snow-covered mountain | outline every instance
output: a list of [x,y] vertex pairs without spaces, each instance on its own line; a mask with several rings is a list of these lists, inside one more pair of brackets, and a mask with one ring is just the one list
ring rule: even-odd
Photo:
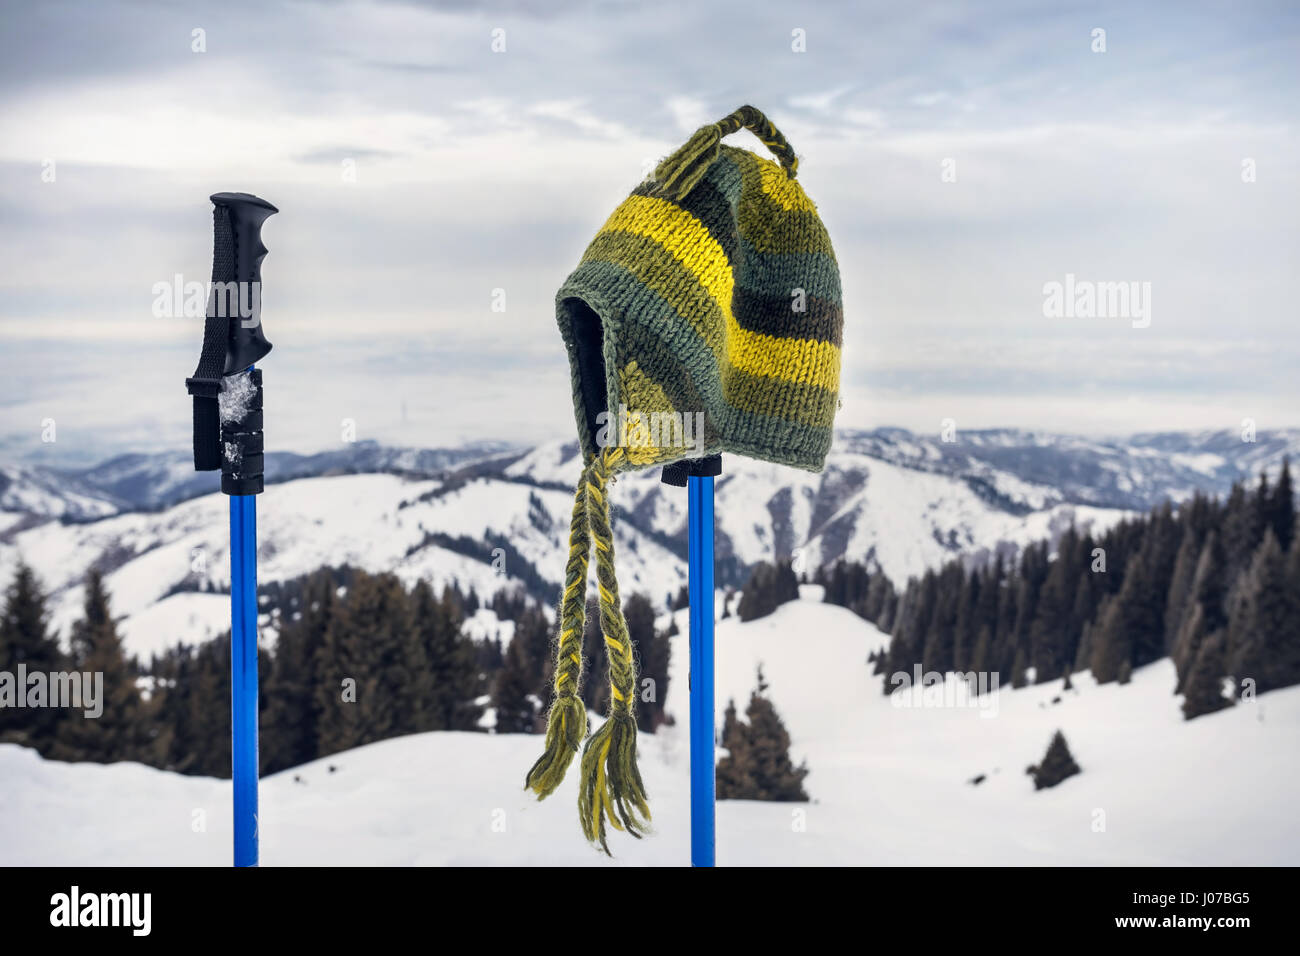
[[[1300,819],[1293,811],[1300,778],[1300,687],[1284,689],[1188,723],[1181,720],[1168,659],[1135,670],[1131,684],[1098,686],[1084,673],[1065,692],[1060,681],[987,695],[978,706],[953,706],[944,688],[885,697],[864,658],[887,638],[847,610],[817,602],[818,588],[807,588],[804,598],[746,625],[732,618],[717,624],[717,722],[731,697],[743,711],[761,661],[771,697],[791,734],[791,756],[811,768],[805,785],[813,803],[719,802],[717,809],[718,865],[1294,865],[1300,857]],[[262,780],[259,825],[264,865],[687,865],[689,858],[689,772],[686,622],[680,611],[665,705],[678,721],[640,739],[641,768],[652,803],[654,833],[639,841],[612,834],[613,861],[586,846],[576,820],[577,767],[552,797],[539,803],[519,785],[541,745],[541,736],[431,733],[386,740],[273,775]],[[0,865],[229,865],[231,844],[230,783],[124,764],[106,766],[42,761],[33,750],[0,744],[0,771],[6,812],[0,815]],[[1062,730],[1083,773],[1037,793],[1023,769],[1039,760],[1055,730]],[[203,811],[204,828],[194,828],[195,810]]]
[[[998,550],[1010,551],[1063,530],[1070,525],[1103,529],[1123,517],[1127,511],[1075,503],[1050,487],[1030,484],[1007,472],[984,478],[1001,489],[998,496],[986,494],[982,485],[957,474],[922,470],[858,450],[850,439],[836,446],[819,475],[729,456],[725,459],[724,474],[715,481],[716,549],[721,583],[742,583],[742,568],[778,556],[793,556],[809,571],[843,557],[873,562],[898,583],[955,556]],[[612,499],[629,522],[648,534],[684,547],[687,514],[685,497],[678,488],[661,484],[658,469],[620,476]],[[504,468],[505,476],[563,487],[575,482],[581,466],[575,444],[541,446]]]
[[[1223,495],[1235,481],[1278,469],[1283,458],[1300,456],[1300,428],[1259,432],[1250,442],[1234,431],[1144,434],[1116,440],[1099,440],[1010,429],[956,432],[952,441],[893,428],[837,432],[832,454],[862,455],[902,467],[959,478],[977,494],[1014,511],[1039,510],[1057,502],[1142,511],[1169,497],[1179,501],[1198,490]],[[153,510],[216,491],[220,483],[216,473],[194,473],[188,450],[120,455],[93,467],[71,469],[30,462],[0,464],[0,510],[85,521],[123,510]],[[427,449],[389,447],[365,440],[312,455],[270,451],[266,455],[266,479],[271,483],[321,475],[387,472],[434,479],[464,469],[500,470],[529,449],[489,440],[455,448]],[[576,446],[546,445],[524,467],[510,470],[537,480],[568,483],[575,472],[553,449]]]
[[[848,432],[837,435],[837,448],[877,457],[905,467],[960,477],[975,489],[995,499],[1005,497],[1008,507],[1040,507],[1055,501],[1144,511],[1168,498],[1179,502],[1197,491],[1225,495],[1235,481],[1256,479],[1261,470],[1276,471],[1285,457],[1300,457],[1300,429],[1284,429],[1245,435],[1231,430],[1142,434],[1115,440],[1100,440],[1011,429],[956,432],[953,442],[891,428],[866,432]],[[1036,503],[1031,489],[1040,489],[1047,497]]]
[[[299,479],[270,486],[259,499],[259,580],[263,583],[292,579],[326,565],[350,565],[373,571],[394,571],[410,583],[423,578],[438,588],[453,581],[484,596],[510,586],[537,587],[536,579],[559,585],[572,502],[569,492],[492,478],[461,479],[456,482],[411,479],[391,474],[360,474]],[[129,652],[144,654],[182,640],[197,641],[228,625],[228,598],[210,592],[229,588],[227,498],[215,493],[157,512],[129,512],[90,523],[47,522],[0,536],[0,567],[6,580],[19,555],[34,567],[44,586],[55,596],[52,624],[63,631],[79,613],[82,579],[91,566],[103,570],[115,613],[124,616],[123,632]],[[685,583],[685,567],[675,555],[628,523],[619,522],[620,573],[629,592],[644,589],[659,601]]]
[[[1266,433],[1254,445],[1229,435],[1145,436],[1120,445],[1014,431],[961,433],[953,444],[896,430],[841,433],[820,475],[728,456],[716,485],[718,585],[742,584],[748,565],[790,555],[807,572],[843,557],[874,563],[898,584],[955,556],[1012,555],[1027,543],[1056,536],[1071,524],[1098,531],[1167,497],[1180,500],[1198,489],[1222,494],[1235,479],[1279,466],[1283,456],[1300,449],[1300,432]],[[259,503],[260,579],[266,583],[294,578],[324,565],[351,565],[475,589],[482,595],[522,586],[544,602],[562,577],[573,486],[581,467],[576,444],[556,442],[524,450],[489,442],[452,450],[391,449],[365,442],[315,456],[270,455],[271,483]],[[26,466],[0,469],[0,587],[20,557],[32,564],[55,599],[54,624],[64,630],[79,611],[81,581],[91,566],[103,571],[130,650],[141,655],[181,640],[201,641],[228,626],[226,499],[211,491],[216,475],[194,475],[187,455],[130,455],[76,473]],[[625,592],[643,591],[660,607],[685,583],[685,494],[661,483],[656,469],[619,477],[612,491],[621,579]]]

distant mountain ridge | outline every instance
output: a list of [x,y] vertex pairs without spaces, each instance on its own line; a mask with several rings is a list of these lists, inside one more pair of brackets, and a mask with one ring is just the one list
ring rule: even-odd
[[[1102,440],[1015,429],[958,431],[951,442],[897,428],[880,428],[868,431],[837,431],[831,459],[845,453],[875,458],[904,468],[957,478],[1001,508],[1023,514],[1054,504],[1077,504],[1145,511],[1168,497],[1178,502],[1198,491],[1225,494],[1235,481],[1256,478],[1261,470],[1276,471],[1285,456],[1300,457],[1300,428],[1260,432],[1251,443],[1232,431],[1145,433],[1124,439]],[[217,491],[220,478],[214,473],[194,473],[187,451],[121,454],[89,468],[64,469],[32,464],[0,465],[0,511],[88,521],[124,511],[154,510]],[[438,479],[471,467],[480,474],[503,470],[532,449],[513,443],[485,441],[452,448],[405,448],[364,441],[313,454],[268,451],[266,470],[268,483],[335,474],[386,473]],[[568,473],[549,476],[551,481],[568,481]]]
[[[74,520],[90,520],[125,511],[153,511],[220,490],[220,477],[218,472],[195,472],[189,452],[174,451],[147,454],[135,453],[121,454],[89,468],[63,469],[34,465],[0,466],[0,511],[13,511]],[[475,462],[522,453],[523,449],[506,443],[485,441],[454,448],[417,449],[385,446],[373,441],[362,441],[310,455],[273,451],[266,453],[266,476],[269,483],[336,474],[384,473],[433,478]]]

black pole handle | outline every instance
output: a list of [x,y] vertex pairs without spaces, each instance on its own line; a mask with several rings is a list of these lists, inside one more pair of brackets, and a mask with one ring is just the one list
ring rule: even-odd
[[[229,319],[227,351],[223,374],[228,375],[245,370],[270,352],[272,345],[265,337],[261,321],[261,264],[268,251],[261,239],[261,227],[265,220],[278,211],[272,204],[251,194],[234,192],[221,192],[209,197],[216,208],[228,212],[232,248],[229,254],[229,266],[223,270],[218,258],[225,252],[219,248],[219,237],[214,241],[213,296],[224,290],[226,313]],[[221,291],[215,288],[218,282],[232,283],[236,284]],[[219,303],[210,299],[209,310]],[[219,269],[227,274],[218,279]]]
[[250,368],[272,350],[261,323],[261,264],[268,251],[260,238],[263,221],[278,211],[273,205],[249,193],[224,192],[212,194],[214,230],[212,280],[200,358],[194,374],[186,380],[187,389],[193,397],[195,470],[222,470],[222,490],[231,495],[260,494],[263,480],[262,397],[261,372]]

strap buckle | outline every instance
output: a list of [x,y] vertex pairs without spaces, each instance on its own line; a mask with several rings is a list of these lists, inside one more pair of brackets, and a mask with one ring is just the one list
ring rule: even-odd
[[188,377],[185,381],[188,393],[194,396],[208,398],[217,398],[221,392],[222,382],[221,378],[196,377]]

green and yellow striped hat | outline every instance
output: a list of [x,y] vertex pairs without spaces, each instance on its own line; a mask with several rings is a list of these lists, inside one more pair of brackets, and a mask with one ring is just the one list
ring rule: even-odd
[[[575,498],[545,752],[529,772],[526,784],[542,798],[556,789],[585,737],[578,811],[585,834],[608,852],[606,824],[637,836],[648,826],[649,812],[636,761],[635,657],[618,598],[607,487],[614,473],[727,452],[815,471],[824,465],[838,401],[842,326],[840,275],[830,240],[813,204],[795,179],[799,161],[783,134],[757,109],[746,106],[696,132],[615,210],[557,293],[557,320],[568,351],[584,467]],[[587,715],[579,695],[588,562],[595,548],[601,628],[609,660],[611,712],[599,730],[587,738]],[[780,161],[776,163],[720,141],[743,127],[751,130]]]

